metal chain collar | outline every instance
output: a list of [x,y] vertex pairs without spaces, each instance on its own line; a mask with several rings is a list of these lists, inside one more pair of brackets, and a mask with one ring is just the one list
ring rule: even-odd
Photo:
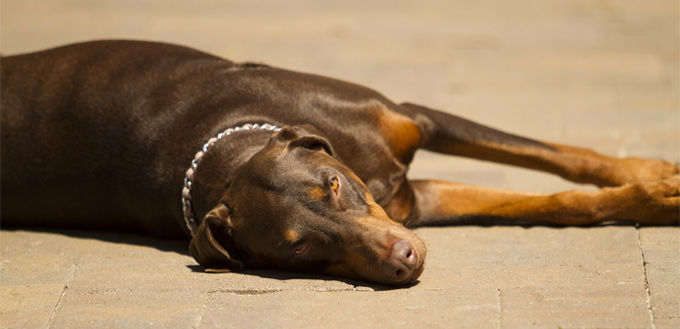
[[184,220],[192,236],[194,235],[197,227],[194,218],[192,207],[191,189],[194,173],[203,156],[213,144],[224,137],[236,132],[255,130],[266,130],[278,132],[282,129],[272,124],[247,124],[233,128],[229,128],[210,139],[204,144],[201,150],[196,153],[190,167],[186,172],[184,180],[184,186],[182,192],[182,207]]

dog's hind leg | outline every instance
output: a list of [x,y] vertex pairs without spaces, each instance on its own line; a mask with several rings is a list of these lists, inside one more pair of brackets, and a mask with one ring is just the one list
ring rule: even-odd
[[537,141],[492,129],[453,115],[412,104],[401,104],[402,108],[409,110],[422,126],[424,136],[422,147],[432,151],[490,161],[544,171],[556,174],[568,180],[580,183],[594,184],[601,187],[660,180],[672,177],[680,172],[680,167],[669,162],[658,160],[631,158],[620,159],[602,155],[587,149]]

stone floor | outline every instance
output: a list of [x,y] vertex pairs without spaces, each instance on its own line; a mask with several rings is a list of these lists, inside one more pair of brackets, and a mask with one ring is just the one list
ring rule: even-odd
[[[452,0],[372,2],[361,1],[323,2],[309,0],[257,1],[3,0],[0,6],[0,50],[4,56],[79,41],[104,38],[146,39],[184,44],[239,61],[258,61],[297,70],[322,74],[370,86],[394,100],[428,104],[504,130],[559,143],[582,145],[610,155],[652,157],[680,161],[678,2],[669,0],[635,1],[548,0],[544,1],[472,1]],[[459,226],[415,230],[428,244],[427,268],[416,286],[394,290],[355,281],[271,271],[218,274],[203,273],[187,253],[187,242],[158,240],[139,236],[102,232],[2,230],[0,234],[0,328],[141,328],[319,328],[680,328],[680,228],[672,227],[607,226],[580,228]],[[420,152],[410,171],[413,178],[437,178],[493,187],[548,193],[578,188],[588,189],[542,173]]]

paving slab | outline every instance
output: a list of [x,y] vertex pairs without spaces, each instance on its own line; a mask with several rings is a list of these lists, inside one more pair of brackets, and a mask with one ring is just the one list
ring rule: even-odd
[[414,288],[426,287],[430,289],[468,284],[479,285],[494,285],[500,288],[511,288],[517,286],[550,285],[615,285],[642,284],[644,278],[636,229],[631,227],[571,228],[554,228],[536,227],[532,228],[498,227],[483,228],[472,226],[446,229],[434,228],[417,229],[418,234],[429,243],[442,247],[429,247],[427,268],[420,285]]
[[501,291],[501,328],[647,328],[652,326],[646,307],[644,296],[644,284],[639,284],[635,286],[625,285],[613,285],[609,286],[595,285],[558,285],[517,287]]
[[461,327],[478,328],[498,328],[497,292],[492,288],[483,289],[475,288],[462,287],[454,289],[445,289],[434,291],[417,291],[405,289],[394,291],[347,291],[331,293],[300,291],[285,291],[268,294],[213,294],[209,298],[201,324],[210,327],[218,327],[222,324],[228,324],[238,328],[244,328],[254,325],[260,328],[357,328],[369,326],[377,328],[449,328],[453,325]]

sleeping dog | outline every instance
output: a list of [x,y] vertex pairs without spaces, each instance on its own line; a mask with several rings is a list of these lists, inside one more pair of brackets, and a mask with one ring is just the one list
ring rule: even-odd
[[[205,268],[232,271],[260,266],[321,273],[391,285],[410,284],[421,275],[426,254],[425,244],[408,229],[416,226],[486,223],[545,223],[557,225],[587,225],[612,220],[656,224],[677,224],[680,216],[678,166],[661,160],[607,157],[586,149],[538,141],[498,131],[447,113],[414,104],[395,104],[377,92],[358,85],[319,76],[294,72],[259,64],[237,63],[185,47],[158,43],[126,41],[99,41],[66,46],[41,52],[1,58],[2,161],[2,224],[133,231],[164,237],[191,236],[190,253]],[[551,195],[520,193],[432,180],[407,180],[407,170],[418,148],[551,172],[571,181],[604,187],[595,192],[573,191]]]

